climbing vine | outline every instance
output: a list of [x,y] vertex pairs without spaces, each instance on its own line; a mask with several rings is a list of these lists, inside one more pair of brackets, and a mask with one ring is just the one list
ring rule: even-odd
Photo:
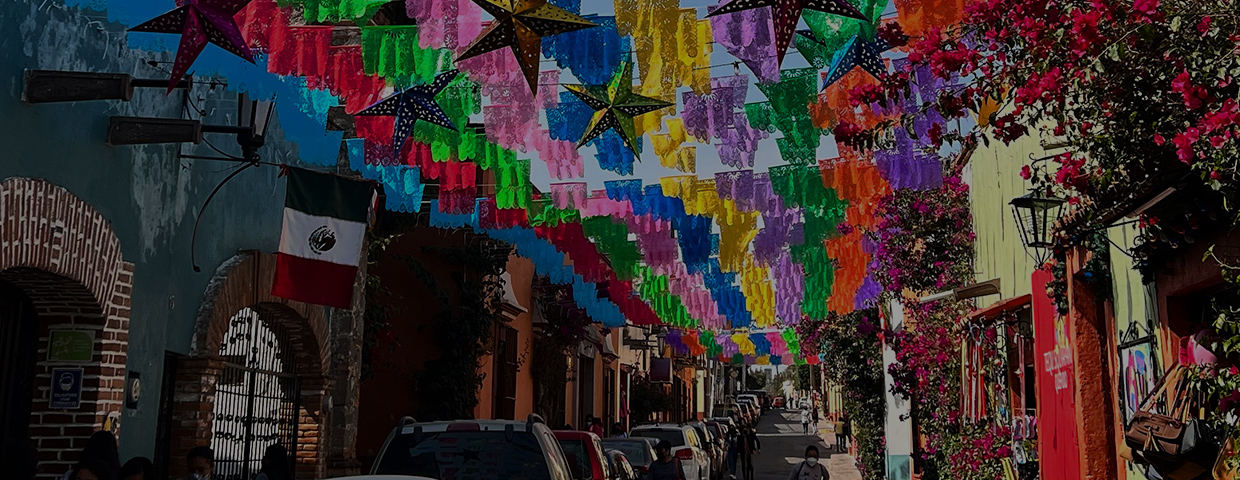
[[438,311],[432,323],[432,337],[442,353],[439,357],[426,362],[423,368],[414,374],[418,391],[435,393],[421,396],[416,419],[427,421],[472,418],[478,401],[477,392],[484,378],[479,359],[486,353],[497,323],[503,321],[497,310],[503,293],[503,281],[501,277],[512,247],[483,237],[469,236],[460,248],[424,248],[424,253],[437,256],[459,267],[450,275],[458,293],[456,305],[443,284],[414,257],[401,256],[415,276],[432,292],[436,299]]
[[824,320],[804,320],[797,328],[800,339],[810,338],[817,342],[814,347],[823,354],[823,369],[835,384],[840,386],[843,393],[843,409],[852,425],[858,448],[857,466],[866,480],[885,478],[884,427],[886,416],[883,367],[879,336],[881,324],[877,309],[871,308],[842,315],[833,314]]

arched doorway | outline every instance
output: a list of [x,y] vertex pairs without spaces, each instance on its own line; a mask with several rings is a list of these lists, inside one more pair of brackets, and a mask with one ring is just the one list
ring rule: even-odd
[[[41,454],[39,469],[42,479],[62,474],[74,463],[86,438],[106,424],[118,430],[125,383],[133,265],[123,260],[119,242],[108,221],[91,206],[64,189],[41,179],[13,177],[0,181],[0,419],[0,435],[15,435],[33,442]],[[66,371],[76,376],[68,397],[55,390]]]
[[244,308],[231,318],[219,350],[224,369],[217,381],[212,423],[213,436],[211,446],[215,453],[215,474],[219,480],[247,480],[253,478],[261,467],[261,460],[267,447],[274,444],[281,444],[287,452],[295,454],[301,406],[300,385],[296,361],[292,358],[287,329],[280,323],[263,318],[260,309]]
[[21,289],[7,282],[0,282],[0,438],[17,439],[29,438],[32,394],[35,390],[34,383],[37,357],[38,321],[33,302]]
[[182,462],[176,462],[195,446],[211,446],[215,453],[217,478],[228,480],[252,480],[257,473],[265,448],[274,443],[284,444],[292,459],[296,478],[322,478],[326,472],[322,441],[327,435],[331,383],[327,377],[327,323],[324,308],[276,298],[268,294],[274,272],[274,255],[248,251],[224,263],[216,272],[201,310],[190,353],[176,363],[175,393],[169,409],[172,423],[168,456],[171,460],[170,479],[185,474]]

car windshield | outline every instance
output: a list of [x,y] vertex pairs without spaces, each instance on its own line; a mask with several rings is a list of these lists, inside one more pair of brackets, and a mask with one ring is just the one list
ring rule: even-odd
[[650,446],[645,440],[631,441],[618,441],[605,439],[602,443],[605,448],[622,452],[633,466],[645,466],[650,464],[652,460],[650,453]]
[[669,442],[673,448],[685,445],[685,435],[681,430],[661,429],[644,429],[632,432],[632,436],[657,438],[661,440],[665,440]]
[[471,432],[430,432],[419,435],[411,433],[399,435],[392,439],[375,470],[374,474],[412,475],[444,480],[475,480],[494,479],[551,480],[548,465],[539,443],[531,432],[515,432],[509,437],[502,431],[485,432],[475,431]]
[[562,438],[559,442],[563,451],[572,470],[575,478],[590,478],[593,474],[586,447],[584,442],[580,440],[563,440]]

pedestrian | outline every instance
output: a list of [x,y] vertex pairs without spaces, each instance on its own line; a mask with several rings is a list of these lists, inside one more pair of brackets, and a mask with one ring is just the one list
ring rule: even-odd
[[152,461],[144,457],[133,457],[123,465],[118,476],[119,480],[156,480]]
[[214,464],[213,450],[206,446],[198,446],[193,448],[187,453],[186,462],[188,471],[187,480],[211,480],[213,473],[213,462]]
[[851,431],[850,419],[847,413],[844,413],[838,423],[837,430],[839,432],[837,444],[840,452],[844,452],[848,451],[848,445],[850,441]]
[[612,436],[615,438],[627,438],[628,436],[621,423],[619,422],[615,422],[612,427]]
[[728,429],[727,442],[727,456],[729,476],[733,479],[735,479],[737,465],[740,454],[740,433],[738,427],[733,427]]
[[[119,472],[121,467],[119,459],[116,437],[110,432],[101,430],[93,433],[88,439],[79,459],[79,463],[85,468],[90,467],[92,475],[98,476],[103,475],[110,479],[115,478]],[[65,480],[72,480],[76,478],[75,473],[77,465],[64,474],[61,478]]]
[[565,423],[561,428],[561,430],[570,431],[574,430],[573,426],[569,423]]
[[590,431],[593,425],[594,421],[594,416],[591,414],[587,414],[583,426],[583,431]]
[[649,467],[648,480],[685,480],[685,475],[680,460],[671,455],[671,445],[669,441],[665,440],[661,440],[655,445],[656,459]]
[[818,409],[817,406],[811,406],[811,420],[816,430],[817,429],[819,421]]
[[745,480],[753,480],[755,467],[753,461],[753,456],[760,453],[761,447],[761,443],[756,434],[756,431],[751,427],[746,427],[743,440],[744,474]]
[[792,470],[788,478],[790,480],[829,480],[830,476],[823,464],[819,463],[819,452],[817,446],[811,445],[805,449],[805,460],[799,463]]
[[12,438],[4,441],[0,448],[0,463],[3,467],[14,480],[33,480],[37,474],[38,459],[39,455],[37,450],[29,440]]
[[119,469],[114,469],[102,459],[96,457],[82,458],[72,469],[72,475],[71,480],[115,480]]
[[605,436],[605,433],[601,418],[595,416],[592,423],[589,427],[589,431],[600,437],[600,438]]
[[800,411],[800,420],[803,427],[803,433],[808,435],[809,431],[810,414],[807,409],[803,407]]
[[262,459],[260,471],[255,480],[292,480],[292,473],[290,470],[290,464],[287,451],[284,446],[277,443],[268,446]]

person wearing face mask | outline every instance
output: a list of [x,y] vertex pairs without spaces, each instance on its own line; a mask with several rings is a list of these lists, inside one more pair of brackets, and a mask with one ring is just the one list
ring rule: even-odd
[[197,446],[189,451],[186,458],[188,471],[187,480],[211,480],[213,473],[213,452],[209,447],[203,446]]
[[830,476],[823,464],[819,463],[819,452],[816,446],[810,445],[805,449],[805,460],[797,464],[790,473],[789,480],[829,480]]
[[656,459],[649,467],[648,480],[685,480],[685,475],[681,464],[679,460],[671,455],[671,444],[666,440],[662,440],[655,445]]

